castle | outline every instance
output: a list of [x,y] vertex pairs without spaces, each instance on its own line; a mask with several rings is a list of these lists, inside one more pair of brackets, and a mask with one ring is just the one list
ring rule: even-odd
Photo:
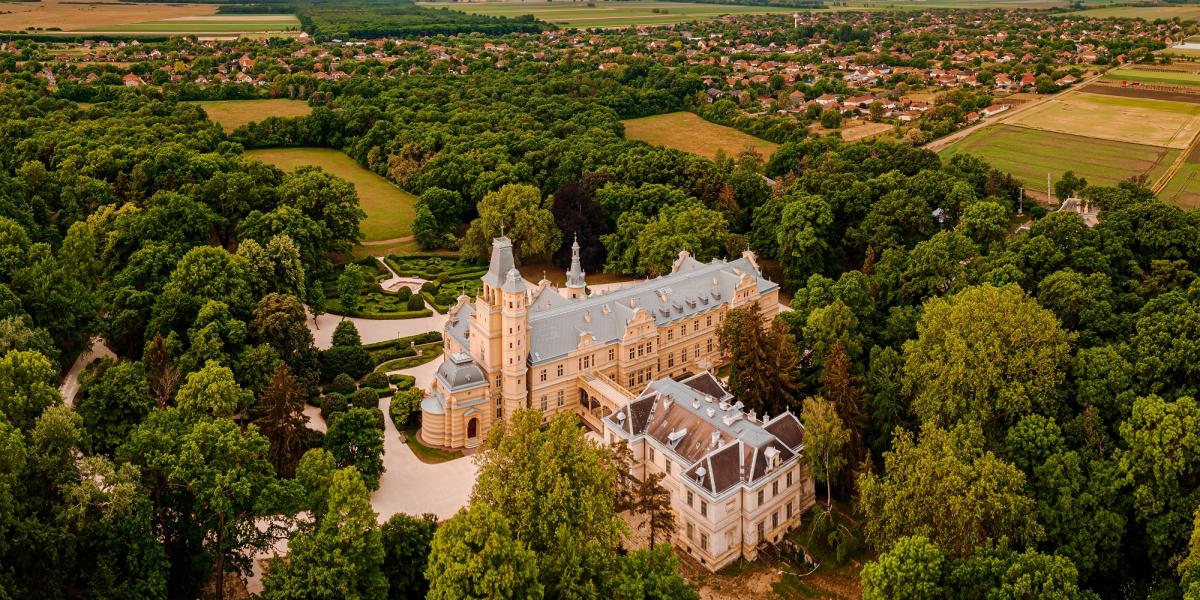
[[737,260],[700,263],[683,250],[669,274],[606,293],[588,293],[577,241],[572,248],[572,261],[563,290],[544,279],[536,284],[524,280],[516,268],[510,239],[494,238],[489,269],[482,279],[482,291],[472,303],[464,294],[449,312],[444,334],[444,359],[435,376],[430,394],[423,398],[420,437],[425,444],[449,448],[468,448],[480,445],[493,425],[519,409],[537,408],[548,418],[559,411],[575,411],[595,432],[604,432],[603,419],[636,398],[633,392],[660,378],[682,378],[705,371],[723,363],[716,335],[729,309],[757,302],[765,323],[777,314],[779,286],[762,276],[753,253],[747,251]]

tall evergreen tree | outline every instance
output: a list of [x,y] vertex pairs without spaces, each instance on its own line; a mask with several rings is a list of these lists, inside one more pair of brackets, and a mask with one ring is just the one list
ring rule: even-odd
[[303,412],[306,395],[285,364],[281,363],[276,366],[270,383],[251,412],[260,431],[271,443],[270,460],[278,476],[288,478],[293,476],[302,451],[302,441],[308,418]]

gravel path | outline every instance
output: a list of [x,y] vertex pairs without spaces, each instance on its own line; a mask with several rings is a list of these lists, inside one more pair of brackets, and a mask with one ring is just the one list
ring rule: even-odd
[[115,355],[102,338],[93,337],[89,349],[80,354],[64,378],[63,382],[58,389],[67,406],[72,406],[79,389],[79,376],[84,368],[97,358],[104,357],[116,359]]

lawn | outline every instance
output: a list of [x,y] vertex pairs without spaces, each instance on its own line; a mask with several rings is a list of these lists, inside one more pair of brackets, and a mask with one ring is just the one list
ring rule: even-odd
[[422,2],[421,6],[457,10],[469,13],[492,16],[515,17],[531,14],[537,18],[564,27],[618,27],[680,23],[688,21],[713,19],[721,15],[734,14],[793,13],[797,9],[786,7],[752,6],[653,1],[630,1],[612,2],[601,0],[590,6],[582,2],[560,0],[534,3],[494,1],[486,2]]
[[987,160],[992,166],[1009,173],[1034,190],[1045,189],[1047,172],[1056,180],[1067,170],[1072,170],[1093,184],[1114,185],[1131,176],[1145,174],[1153,181],[1162,175],[1179,155],[1179,150],[1080,136],[1001,124],[983,128],[941,151],[940,155],[946,157],[958,153],[970,153]]
[[228,16],[194,18],[188,17],[137,22],[96,27],[88,27],[86,31],[105,32],[203,34],[253,33],[266,32],[299,31],[300,24],[296,18],[288,15],[226,15]]
[[416,196],[398,188],[382,177],[364,168],[344,153],[332,149],[312,148],[280,148],[246,151],[247,155],[252,156],[288,171],[303,165],[316,165],[328,172],[348,180],[355,185],[361,206],[368,216],[361,225],[365,241],[378,241],[409,237],[415,213]]
[[285,99],[258,99],[254,100],[239,100],[205,101],[198,102],[204,109],[210,120],[217,122],[227,134],[239,127],[254,122],[259,122],[270,116],[286,117],[302,117],[311,114],[311,108],[305,101]]
[[1194,73],[1182,71],[1162,71],[1123,67],[1110,71],[1103,76],[1104,79],[1122,81],[1133,81],[1171,85],[1200,86],[1200,73]]
[[639,140],[655,145],[664,146],[694,153],[711,159],[715,157],[718,150],[723,150],[727,156],[733,157],[747,148],[755,149],[768,160],[779,145],[741,132],[733,128],[711,123],[692,113],[686,112],[671,113],[622,121],[627,138]]
[[1087,137],[1180,149],[1186,148],[1200,130],[1200,104],[1143,98],[1103,95],[1081,92],[1053,98],[1009,120],[1010,124]]

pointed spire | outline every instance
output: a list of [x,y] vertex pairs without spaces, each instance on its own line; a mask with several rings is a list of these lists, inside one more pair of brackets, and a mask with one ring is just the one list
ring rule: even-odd
[[567,274],[566,286],[569,288],[584,288],[586,284],[584,271],[582,270],[580,256],[580,249],[576,233],[572,248],[571,266]]

